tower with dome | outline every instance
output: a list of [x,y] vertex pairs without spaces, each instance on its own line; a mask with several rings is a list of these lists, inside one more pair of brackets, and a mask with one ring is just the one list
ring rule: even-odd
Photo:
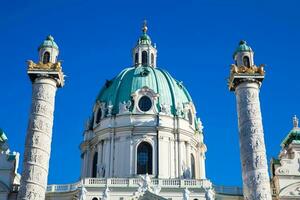
[[102,86],[95,99],[91,114],[84,128],[83,139],[80,144],[81,156],[81,166],[80,177],[77,182],[63,185],[47,185],[48,165],[51,154],[51,145],[54,102],[56,89],[64,86],[64,76],[61,65],[58,59],[59,49],[52,36],[48,36],[39,48],[39,59],[37,63],[28,61],[28,75],[33,84],[32,103],[26,141],[22,177],[17,173],[19,153],[9,151],[8,139],[2,130],[0,133],[0,199],[7,200],[21,199],[32,200],[154,200],[237,200],[241,199],[254,200],[300,198],[299,149],[300,138],[297,116],[293,120],[293,129],[282,143],[282,149],[278,159],[271,159],[271,179],[269,179],[259,101],[259,91],[265,72],[263,66],[254,65],[254,52],[244,40],[240,42],[234,54],[234,63],[231,67],[228,84],[230,91],[234,91],[237,98],[241,161],[243,173],[243,188],[214,185],[205,174],[205,154],[207,150],[204,140],[203,126],[187,88],[167,71],[159,67],[157,60],[157,50],[148,33],[146,21],[143,26],[141,35],[132,51],[132,66],[124,69]]

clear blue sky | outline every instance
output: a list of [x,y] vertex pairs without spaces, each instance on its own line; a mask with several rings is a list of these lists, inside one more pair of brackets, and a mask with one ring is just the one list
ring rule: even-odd
[[240,39],[245,39],[255,52],[255,64],[266,64],[266,77],[261,90],[261,103],[268,159],[277,155],[280,149],[279,144],[292,127],[291,117],[295,114],[300,115],[300,96],[299,71],[300,22],[299,1],[245,1],[241,0],[171,1],[112,1],[54,0],[48,1],[12,0],[0,2],[0,30],[1,46],[0,50],[1,70],[0,127],[4,129],[8,136],[11,150],[19,151],[23,157],[25,136],[31,99],[31,84],[26,74],[26,60],[30,59],[37,60],[37,47],[48,34],[52,34],[60,48],[60,58],[63,62],[63,69],[67,76],[65,88],[59,90],[57,94],[49,179],[49,183],[68,183],[77,181],[80,175],[80,153],[79,148],[85,121],[90,116],[95,99],[104,82],[119,73],[122,69],[131,65],[131,50],[141,32],[141,24],[144,19],[148,20],[149,34],[158,47],[158,65],[167,70],[177,79],[182,81],[189,90],[205,128],[205,141],[208,148],[206,164],[207,175],[215,184],[230,185],[241,185],[241,177],[239,153],[236,105],[234,94],[228,91],[226,83],[232,58],[232,54]]

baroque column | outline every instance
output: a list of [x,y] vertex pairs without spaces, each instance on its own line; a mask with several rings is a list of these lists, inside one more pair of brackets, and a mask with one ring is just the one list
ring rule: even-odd
[[244,199],[249,200],[270,200],[272,199],[270,187],[270,183],[267,163],[262,120],[260,107],[259,94],[260,87],[264,78],[265,72],[262,65],[258,67],[254,65],[253,58],[254,53],[251,48],[247,45],[245,41],[241,41],[234,55],[235,64],[231,65],[231,72],[229,82],[229,87],[230,91],[234,91],[236,95],[238,119],[240,146],[240,154],[242,166],[243,189],[244,195]]
[[21,181],[18,197],[19,200],[44,200],[47,186],[48,172],[51,147],[53,119],[55,95],[58,87],[62,87],[64,83],[64,77],[61,66],[61,63],[57,61],[58,48],[52,36],[48,36],[39,48],[40,60],[37,64],[32,61],[28,61],[28,68],[27,72],[32,82],[32,99],[30,116],[25,143],[25,148]]

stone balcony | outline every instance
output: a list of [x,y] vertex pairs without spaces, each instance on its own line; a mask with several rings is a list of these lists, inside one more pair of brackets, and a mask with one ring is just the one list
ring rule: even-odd
[[[122,187],[133,188],[137,188],[142,181],[142,179],[138,178],[107,178],[109,179],[103,178],[87,178],[83,180],[83,183],[86,188],[93,187],[105,188],[106,186],[110,188],[118,188]],[[186,188],[203,189],[210,188],[212,185],[209,180],[181,179],[151,179],[152,185],[155,186],[159,185],[162,189],[167,188]],[[70,192],[74,191],[81,187],[81,182],[77,182],[77,183],[61,185],[48,185],[47,189],[47,193],[51,193]],[[213,186],[217,194],[218,193],[231,195],[235,195],[242,196],[242,188],[237,187]]]

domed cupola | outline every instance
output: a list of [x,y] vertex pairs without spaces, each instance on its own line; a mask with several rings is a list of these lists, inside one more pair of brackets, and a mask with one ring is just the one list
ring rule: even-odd
[[153,178],[180,178],[206,179],[205,172],[205,157],[206,147],[202,130],[203,126],[200,120],[196,118],[196,110],[190,95],[182,82],[175,79],[166,71],[156,66],[156,49],[152,44],[151,40],[147,33],[147,26],[145,22],[139,40],[133,51],[133,58],[137,60],[132,66],[124,69],[111,80],[107,80],[97,96],[93,109],[93,115],[86,125],[84,133],[84,140],[81,146],[83,167],[82,168],[82,177],[119,177],[123,178],[134,177],[147,174]]
[[55,63],[57,62],[57,58],[59,53],[59,49],[58,46],[54,40],[54,38],[50,35],[46,37],[46,38],[41,45],[40,45],[38,49],[39,53],[39,58],[40,62],[44,63],[45,64],[50,62],[51,63]]
[[134,58],[137,58],[137,63],[132,67],[127,68],[114,78],[106,82],[96,99],[96,103],[94,107],[94,121],[96,125],[104,118],[115,115],[130,114],[161,114],[171,116],[177,116],[185,119],[196,129],[201,129],[201,122],[196,119],[196,111],[190,95],[184,86],[183,83],[175,79],[166,71],[157,67],[156,66],[156,60],[154,60],[154,65],[151,64],[152,60],[156,58],[156,49],[152,46],[150,37],[146,34],[148,28],[144,22],[142,37],[139,38],[138,43],[133,50],[134,54]]
[[136,46],[133,50],[133,65],[137,67],[140,66],[145,66],[156,67],[157,50],[156,49],[155,44],[153,47],[152,44],[151,39],[149,35],[147,33],[148,29],[146,21],[145,20],[143,26],[142,30],[142,34],[139,38]]
[[254,57],[254,52],[252,50],[250,46],[248,46],[246,41],[242,40],[243,41],[240,41],[238,46],[235,51],[233,55],[233,57],[235,61],[235,63],[238,67],[242,66],[249,67],[254,65],[254,60],[253,55]]

